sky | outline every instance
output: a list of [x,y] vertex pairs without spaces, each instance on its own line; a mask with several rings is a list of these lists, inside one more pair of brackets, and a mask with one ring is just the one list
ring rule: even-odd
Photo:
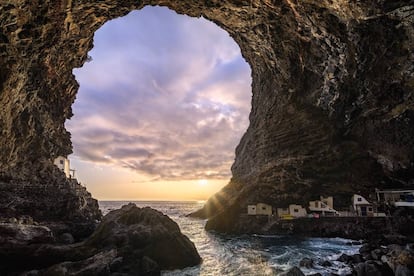
[[73,108],[74,116],[66,122],[67,129],[71,132],[74,152],[69,158],[79,180],[96,198],[103,200],[204,200],[229,182],[231,175],[230,168],[234,160],[236,147],[248,125],[248,117],[251,105],[251,72],[249,66],[242,57],[238,46],[228,34],[213,23],[201,18],[191,18],[160,7],[147,7],[139,11],[134,11],[126,16],[108,22],[95,33],[94,47],[89,53],[91,60],[73,71],[80,86]]

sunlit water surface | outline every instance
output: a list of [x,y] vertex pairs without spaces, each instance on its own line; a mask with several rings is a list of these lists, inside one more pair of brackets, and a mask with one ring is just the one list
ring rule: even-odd
[[[316,264],[314,269],[301,269],[306,275],[318,272],[325,276],[334,273],[340,275],[346,275],[351,273],[350,268],[339,262],[335,261],[342,253],[355,254],[360,246],[349,245],[349,240],[337,238],[300,238],[287,236],[233,235],[227,235],[204,231],[205,220],[191,218],[184,216],[202,207],[203,202],[151,201],[132,201],[139,207],[149,206],[162,212],[178,223],[183,234],[187,235],[195,245],[203,260],[201,265],[180,270],[164,271],[163,275],[256,275],[275,275],[293,266],[297,266],[302,258],[309,257],[316,261],[321,260],[329,260],[334,264],[330,267],[323,267]],[[128,201],[100,201],[99,205],[104,215],[110,211],[130,202]]]

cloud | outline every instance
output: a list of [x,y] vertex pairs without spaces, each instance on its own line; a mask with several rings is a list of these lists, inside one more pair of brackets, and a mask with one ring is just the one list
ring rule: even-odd
[[250,69],[241,56],[239,48],[227,33],[209,21],[178,15],[166,8],[148,7],[106,24],[96,32],[94,40],[95,48],[89,53],[94,59],[74,72],[81,86],[73,110],[75,115],[66,125],[72,135],[75,155],[84,160],[127,168],[156,179],[173,180],[196,179],[200,178],[221,179],[229,178],[231,165],[234,159],[234,150],[248,124],[248,113],[250,109],[251,89]]

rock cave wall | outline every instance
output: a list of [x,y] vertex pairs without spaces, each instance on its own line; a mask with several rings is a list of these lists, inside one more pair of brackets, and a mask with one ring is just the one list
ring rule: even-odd
[[1,133],[0,182],[18,185],[22,182],[53,183],[59,181],[51,175],[39,173],[50,167],[54,156],[71,154],[72,148],[69,133],[65,130],[64,122],[72,116],[71,106],[79,89],[71,69],[82,66],[93,43],[94,32],[107,21],[148,5],[166,6],[179,13],[195,17],[203,16],[227,31],[239,45],[243,55],[252,68],[252,108],[249,127],[236,150],[236,158],[232,168],[233,177],[229,184],[209,200],[202,212],[204,216],[214,216],[225,208],[224,217],[241,211],[247,203],[260,201],[282,206],[292,202],[303,203],[320,195],[336,195],[338,206],[348,206],[349,195],[356,192],[366,195],[376,187],[414,187],[414,1],[292,0],[272,1],[268,0],[196,1],[191,0],[125,1],[78,1],[74,0],[38,1],[12,1],[0,0],[0,129]]

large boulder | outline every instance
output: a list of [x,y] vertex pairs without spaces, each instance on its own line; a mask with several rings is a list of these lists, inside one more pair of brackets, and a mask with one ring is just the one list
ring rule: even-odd
[[177,224],[168,217],[160,212],[150,208],[139,208],[134,204],[130,204],[107,214],[96,230],[89,238],[82,242],[67,245],[57,242],[49,228],[33,224],[7,223],[0,223],[0,275],[19,274],[26,270],[25,275],[110,275],[114,273],[129,275],[159,275],[162,269],[176,269],[199,264],[201,259],[194,245],[186,236],[182,234]]
[[117,248],[120,256],[124,259],[123,265],[126,267],[134,266],[135,260],[142,259],[144,256],[153,260],[158,264],[161,269],[173,269],[196,265],[200,263],[201,259],[193,243],[184,235],[181,232],[178,225],[167,216],[149,207],[139,208],[134,204],[130,203],[117,210],[112,211],[106,215],[92,236],[85,242],[85,246],[96,248],[100,250]]

